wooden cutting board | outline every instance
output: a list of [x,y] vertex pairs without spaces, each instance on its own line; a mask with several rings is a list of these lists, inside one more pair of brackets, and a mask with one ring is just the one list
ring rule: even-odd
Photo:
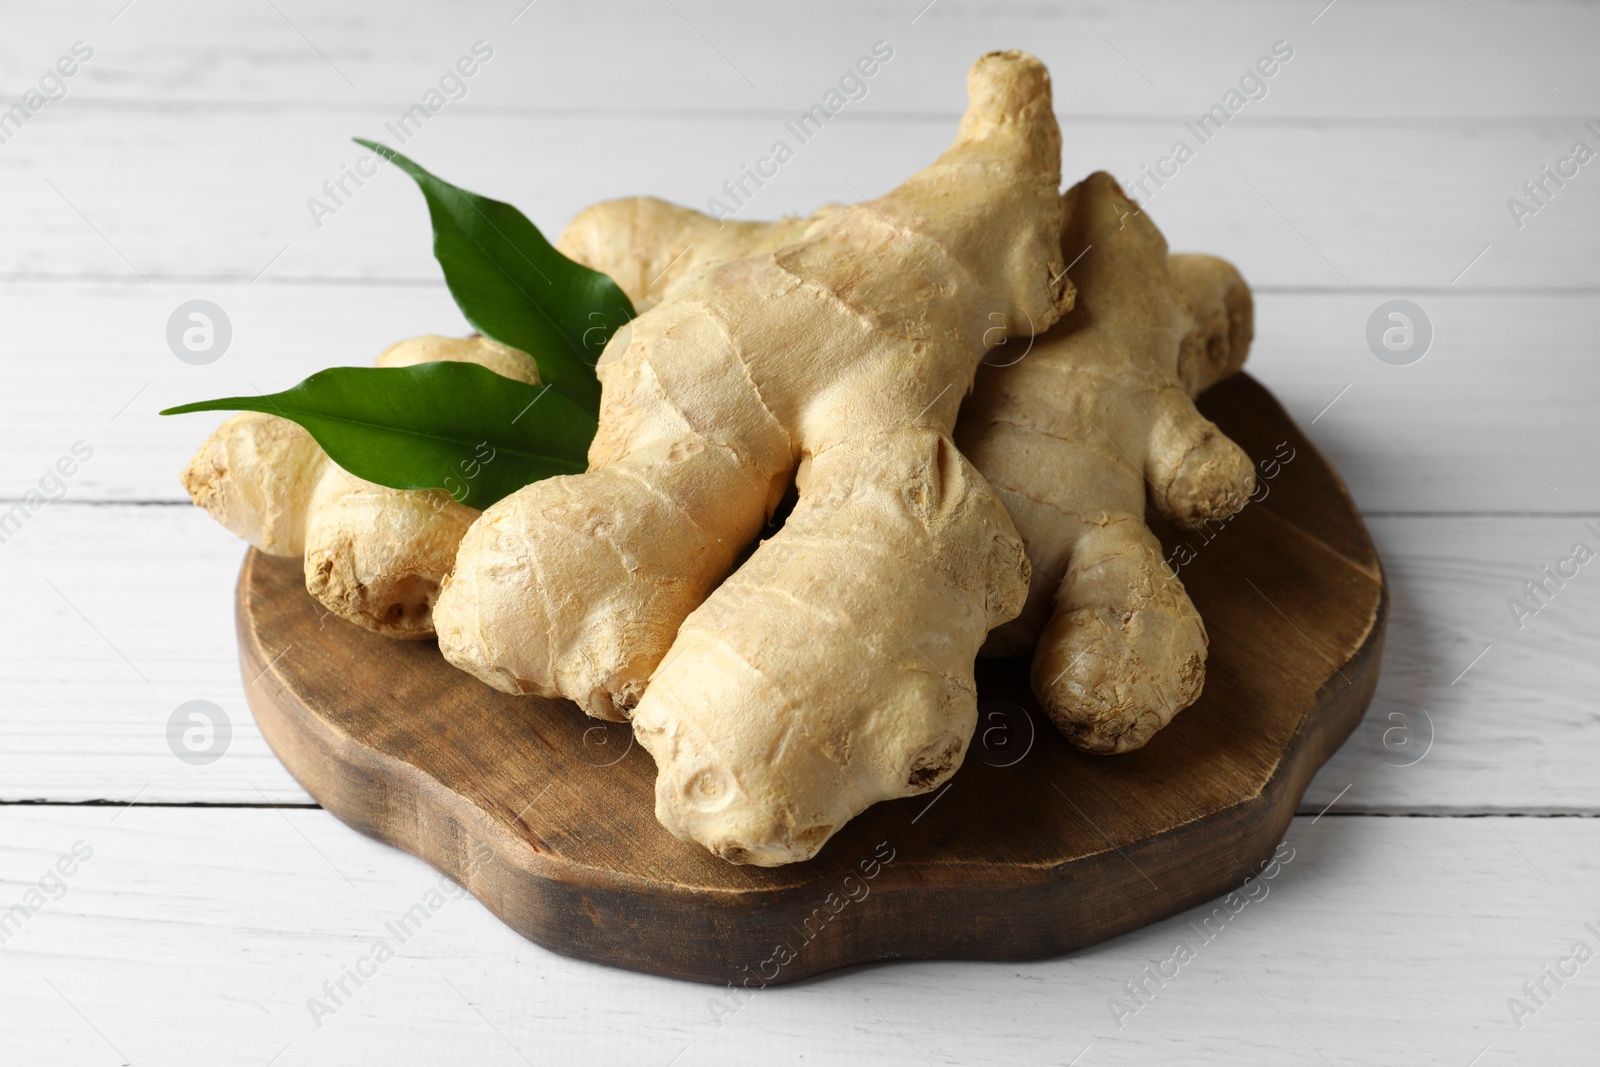
[[1381,564],[1341,480],[1262,386],[1242,374],[1205,394],[1200,408],[1266,468],[1264,497],[1209,534],[1158,529],[1207,625],[1212,645],[1203,696],[1139,752],[1109,757],[1080,754],[1057,735],[1029,694],[1025,661],[980,662],[980,724],[962,770],[938,792],[875,806],[842,829],[812,862],[773,869],[730,865],[670,836],[653,818],[654,764],[624,726],[588,720],[569,702],[502,695],[449,666],[429,643],[392,642],[330,616],[305,592],[300,562],[249,552],[237,588],[238,635],[248,698],[262,732],[289,770],[319,803],[354,828],[405,849],[461,883],[517,932],[558,953],[658,974],[756,988],[863,961],[902,958],[1026,959],[1068,952],[1174,914],[1240,886],[1274,852],[1313,773],[1358,725],[1377,684],[1388,603]]

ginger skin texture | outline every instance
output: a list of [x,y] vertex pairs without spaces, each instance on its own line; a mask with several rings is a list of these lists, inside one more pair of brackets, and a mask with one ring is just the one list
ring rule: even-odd
[[[442,490],[396,490],[353,477],[333,463],[305,430],[288,419],[248,411],[228,418],[204,443],[180,478],[193,500],[227,528],[267,554],[304,558],[307,590],[332,613],[387,637],[422,640],[433,636],[432,609],[440,582],[454,561],[457,544],[480,511],[458,503]],[[533,361],[525,354],[483,338],[449,338],[429,335],[401,342],[384,351],[375,361],[378,367],[400,367],[441,360],[472,362],[522,382],[537,383]]]
[[[1144,472],[1165,477],[1150,503],[1192,526],[1227,517],[1241,506],[1253,487],[1249,460],[1194,411],[1190,399],[1243,366],[1253,336],[1253,307],[1249,288],[1230,263],[1205,255],[1166,254],[1164,241],[1146,215],[1118,193],[1110,176],[1096,175],[1068,194],[1062,252],[1069,263],[1090,243],[1096,246],[1073,266],[1073,280],[1085,305],[1029,345],[1020,360],[1002,347],[978,371],[976,394],[963,408],[956,436],[959,445],[998,490],[1027,546],[1034,573],[1023,615],[992,633],[982,653],[1001,657],[1035,654],[1035,693],[1068,738],[1087,751],[1105,753],[1135,750],[1200,694],[1207,641],[1202,621],[1143,524]],[[766,253],[839,209],[827,206],[810,218],[724,224],[699,212],[648,197],[593,204],[572,220],[557,245],[577,261],[620,279],[637,307],[651,307],[711,260]],[[1053,618],[1059,592],[1070,606]]]
[[[490,507],[468,532],[434,611],[442,652],[456,664],[506,692],[569,696],[595,717],[633,720],[635,735],[657,762],[656,816],[670,831],[731,861],[772,866],[810,858],[841,825],[874,802],[933,790],[959,767],[977,719],[973,660],[988,631],[1021,610],[1029,576],[1022,543],[992,490],[950,440],[959,405],[988,346],[1053,324],[1068,301],[1060,253],[1059,140],[1044,66],[1012,51],[983,56],[968,75],[969,106],[954,144],[933,164],[878,200],[836,210],[762,255],[712,263],[680,278],[671,293],[612,339],[601,359],[602,409],[588,473],[536,482]],[[800,497],[791,517],[730,576],[736,557],[757,537],[792,480]]]
[[1183,257],[1174,271],[1163,236],[1107,173],[1092,174],[1066,193],[1062,246],[1078,287],[1078,307],[1025,356],[1007,365],[986,367],[963,413],[956,439],[995,487],[1028,543],[1034,573],[1025,611],[989,637],[994,652],[1022,652],[1033,646],[1032,687],[1042,706],[1070,741],[1089,752],[1116,753],[1137,749],[1200,695],[1208,640],[1201,618],[1144,521],[1145,506],[1193,528],[1234,515],[1255,489],[1250,457],[1195,410],[1189,386],[1202,387],[1243,362],[1248,331],[1243,282],[1220,260]]

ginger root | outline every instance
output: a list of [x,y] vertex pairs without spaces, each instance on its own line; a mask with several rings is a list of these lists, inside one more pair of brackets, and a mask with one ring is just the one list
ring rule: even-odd
[[[775,865],[811,857],[835,830],[872,803],[934,789],[959,767],[977,718],[973,660],[988,630],[1020,610],[1029,571],[1020,539],[989,487],[948,436],[983,353],[1001,337],[1049,327],[1068,303],[1060,253],[1059,140],[1045,67],[1022,52],[985,55],[968,75],[969,106],[954,144],[933,164],[887,195],[816,219],[799,238],[758,255],[699,267],[610,342],[601,360],[602,408],[588,473],[539,481],[490,506],[468,531],[434,611],[442,652],[454,663],[506,692],[569,696],[598,718],[628,718],[657,764],[656,816],[673,832],[735,862]],[[759,533],[793,478],[800,496],[791,518],[724,582],[737,556]]]
[[[959,446],[996,486],[1026,544],[1034,571],[1025,612],[990,635],[984,655],[1016,656],[1035,653],[1035,693],[1070,740],[1092,752],[1117,752],[1135,749],[1200,694],[1206,646],[1204,625],[1176,577],[1165,573],[1157,544],[1143,525],[1144,471],[1152,473],[1152,504],[1188,525],[1226,517],[1241,506],[1252,488],[1249,460],[1194,411],[1190,399],[1243,365],[1252,339],[1253,311],[1249,288],[1231,264],[1205,255],[1170,254],[1151,221],[1102,173],[1069,192],[1062,240],[1067,261],[1092,248],[1072,269],[1076,286],[1094,285],[1095,299],[1034,341],[1025,357],[996,357],[977,374],[977,393],[963,409],[956,436]],[[568,256],[618,279],[637,307],[651,307],[709,262],[772,251],[839,209],[827,206],[809,219],[728,223],[650,197],[593,204],[574,218],[557,244]],[[1059,592],[1071,601],[1039,642]]]
[[1200,695],[1208,640],[1201,619],[1144,521],[1145,503],[1183,525],[1196,526],[1235,514],[1255,488],[1250,458],[1195,409],[1191,394],[1243,363],[1251,330],[1248,291],[1230,266],[1211,257],[1172,257],[1151,219],[1124,195],[1114,178],[1102,172],[1092,175],[1066,193],[1062,252],[1074,265],[1079,305],[1021,359],[983,369],[961,419],[956,440],[993,484],[1027,542],[1034,573],[1025,611],[990,635],[992,651],[1016,653],[1033,646],[1032,688],[1046,711],[1071,742],[1089,751],[1111,753],[1135,750]]
[[[423,640],[433,636],[432,608],[440,582],[453,563],[458,542],[478,513],[441,490],[413,491],[386,488],[352,476],[333,463],[305,430],[287,419],[247,411],[227,418],[202,446],[180,478],[193,500],[225,527],[267,554],[290,557],[304,556],[307,590],[334,614],[388,637]],[[527,355],[484,338],[451,338],[427,335],[393,345],[377,357],[377,367],[400,367],[440,360],[472,362],[524,383],[538,382],[533,362]]]

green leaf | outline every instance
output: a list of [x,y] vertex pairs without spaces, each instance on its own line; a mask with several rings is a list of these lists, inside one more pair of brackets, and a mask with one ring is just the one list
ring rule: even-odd
[[635,316],[629,297],[606,275],[578,264],[555,249],[522,213],[512,206],[458,188],[442,180],[399,153],[379,143],[357,138],[356,142],[390,160],[417,182],[427,202],[434,231],[434,252],[443,269],[449,289],[466,318],[484,335],[534,356],[542,380],[592,413],[598,411],[600,388],[594,368],[611,334]]
[[596,430],[596,418],[553,389],[508,379],[472,362],[437,361],[398,368],[334,368],[318,372],[290,389],[274,394],[217,399],[165,409],[162,416],[204,411],[254,411],[284,417],[304,427],[337,465],[359,478],[397,489],[444,489],[460,502],[480,509],[536,480],[586,471],[586,452]]

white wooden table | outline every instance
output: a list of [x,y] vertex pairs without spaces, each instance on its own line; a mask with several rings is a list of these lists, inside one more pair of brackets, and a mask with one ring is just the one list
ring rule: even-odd
[[[1519,225],[1506,203],[1581,140],[1600,151],[1600,8],[1564,0],[1197,2],[838,0],[771,10],[732,0],[446,4],[97,0],[7,7],[0,19],[0,108],[41,85],[49,99],[0,145],[0,512],[21,501],[28,515],[0,550],[0,925],[0,1062],[7,1064],[668,1063],[1577,1064],[1598,1062],[1600,963],[1572,958],[1574,941],[1600,952],[1600,653],[1600,564],[1583,568],[1519,626],[1507,603],[1582,540],[1599,550],[1600,390],[1600,162],[1584,165]],[[1202,948],[1184,915],[1067,958],[1024,964],[921,963],[864,968],[761,993],[733,1015],[717,1010],[716,989],[579,964],[525,943],[469,898],[454,900],[330,1016],[307,1009],[439,876],[321,812],[277,763],[252,724],[236,669],[230,595],[242,546],[187,502],[175,478],[210,423],[155,417],[171,402],[282,387],[325,365],[365,362],[388,342],[423,332],[466,332],[431,259],[424,206],[408,180],[387,169],[315,220],[306,203],[360,154],[350,135],[378,137],[479,40],[493,52],[405,149],[458,184],[517,203],[550,234],[588,201],[642,191],[701,206],[880,39],[894,57],[741,213],[756,218],[882,192],[939,151],[961,110],[964,68],[983,50],[1023,46],[1052,66],[1070,180],[1099,167],[1132,178],[1280,40],[1294,58],[1148,202],[1175,247],[1227,255],[1257,287],[1259,325],[1252,365],[1342,471],[1368,517],[1395,595],[1384,677],[1365,725],[1316,780],[1288,839],[1295,855],[1261,900]],[[1376,359],[1364,338],[1370,314],[1392,297],[1416,301],[1436,334],[1425,359],[1400,367]],[[192,298],[215,302],[232,324],[229,350],[209,366],[180,362],[165,339],[169,315]],[[176,706],[196,698],[224,708],[233,733],[223,758],[198,767],[173,756],[166,727]],[[1116,1018],[1108,1002],[1183,939],[1198,955],[1131,1017]],[[36,512],[26,496],[76,444],[93,452]],[[93,54],[58,81],[47,75],[79,40]]]

